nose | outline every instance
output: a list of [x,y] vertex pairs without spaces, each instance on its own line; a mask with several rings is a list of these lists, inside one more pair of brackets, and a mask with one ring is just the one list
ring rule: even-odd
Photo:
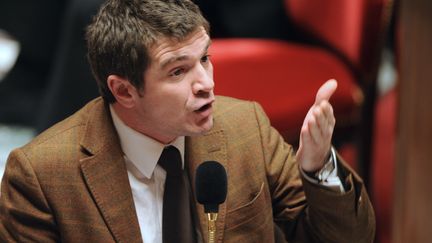
[[214,88],[213,73],[212,66],[209,66],[206,68],[200,64],[196,69],[196,71],[193,84],[193,93],[196,95],[201,95],[210,93]]

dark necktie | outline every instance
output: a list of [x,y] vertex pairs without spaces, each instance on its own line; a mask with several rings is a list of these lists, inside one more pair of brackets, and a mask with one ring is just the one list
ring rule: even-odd
[[162,227],[163,243],[191,243],[196,242],[195,237],[191,209],[189,184],[185,170],[182,169],[182,162],[180,153],[176,147],[172,146],[169,146],[164,149],[158,162],[158,163],[167,173],[166,177],[163,201],[163,216]]

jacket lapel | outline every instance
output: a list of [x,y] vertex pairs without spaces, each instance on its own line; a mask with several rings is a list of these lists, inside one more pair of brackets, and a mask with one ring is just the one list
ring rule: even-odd
[[118,138],[108,111],[103,102],[99,101],[94,106],[87,123],[86,132],[81,144],[82,147],[90,156],[81,160],[81,168],[84,178],[98,208],[116,242],[142,242],[140,231],[132,194],[122,153]]
[[[195,194],[195,172],[198,166],[205,161],[213,160],[222,164],[225,168],[228,175],[229,173],[227,162],[227,151],[226,140],[224,132],[216,127],[204,136],[192,137],[188,137],[186,140],[186,148],[185,153],[186,161],[189,163],[188,167],[191,180],[193,194]],[[208,226],[207,217],[204,211],[204,207],[197,203],[195,195],[194,197],[194,199],[196,206],[196,213],[199,219],[199,224],[202,234],[204,242],[208,242]],[[226,203],[222,203],[219,208],[217,223],[216,242],[223,242],[223,237],[225,224],[226,208]]]

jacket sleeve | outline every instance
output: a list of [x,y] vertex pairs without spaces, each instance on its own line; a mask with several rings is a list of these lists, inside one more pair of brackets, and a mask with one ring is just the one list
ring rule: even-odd
[[375,218],[373,209],[361,178],[338,157],[338,168],[342,171],[344,184],[346,189],[345,193],[331,191],[324,186],[312,183],[301,177],[298,166],[295,160],[295,154],[293,149],[290,145],[286,144],[281,136],[270,124],[269,120],[259,105],[255,103],[255,110],[259,126],[265,159],[267,175],[272,199],[274,221],[284,233],[286,239],[291,242],[373,242],[375,231]]
[[59,241],[56,231],[56,227],[55,220],[42,190],[38,182],[37,176],[25,155],[21,150],[17,149],[12,152],[9,157],[6,166],[1,185],[0,208],[0,242],[54,242]]

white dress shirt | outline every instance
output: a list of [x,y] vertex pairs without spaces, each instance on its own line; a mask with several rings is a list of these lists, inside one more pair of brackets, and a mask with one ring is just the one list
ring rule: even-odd
[[[110,105],[110,110],[114,125],[118,133],[126,164],[128,176],[131,187],[133,198],[143,241],[145,242],[162,243],[162,220],[164,187],[166,176],[166,171],[157,164],[158,160],[165,146],[168,146],[138,132],[125,125],[121,119],[117,115]],[[183,165],[184,165],[184,153],[185,137],[180,137],[168,145],[173,145],[180,151]]]

